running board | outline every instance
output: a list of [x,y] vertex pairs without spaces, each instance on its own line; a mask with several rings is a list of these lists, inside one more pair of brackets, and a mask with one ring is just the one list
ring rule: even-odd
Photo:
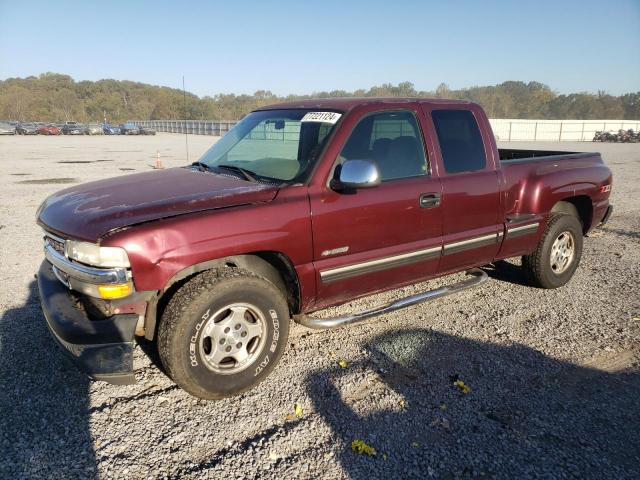
[[295,322],[312,329],[321,329],[332,328],[359,323],[374,317],[417,304],[439,298],[471,288],[485,283],[489,278],[486,272],[477,268],[465,272],[472,277],[450,285],[442,287],[422,293],[409,296],[378,307],[361,312],[356,314],[330,318],[318,318],[305,315],[294,315],[293,318]]

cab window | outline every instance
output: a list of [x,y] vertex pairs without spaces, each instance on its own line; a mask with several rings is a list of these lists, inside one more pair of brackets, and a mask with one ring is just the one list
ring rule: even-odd
[[471,111],[454,109],[450,110],[432,110],[432,116],[439,144],[446,173],[471,172],[485,169],[486,164],[486,156],[483,141],[475,117]]
[[413,113],[408,111],[391,111],[371,114],[360,120],[350,135],[340,154],[340,161],[356,159],[366,159],[375,161],[378,166],[382,181],[419,176],[427,174],[427,165],[420,131]]

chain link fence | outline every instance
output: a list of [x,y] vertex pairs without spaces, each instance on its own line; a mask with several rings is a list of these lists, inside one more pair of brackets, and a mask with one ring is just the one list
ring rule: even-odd
[[[498,140],[507,141],[592,141],[596,131],[606,131],[616,132],[621,129],[625,130],[632,129],[636,131],[640,130],[640,121],[622,120],[532,120],[510,119],[489,119],[493,130]],[[135,125],[153,128],[158,132],[219,136],[226,134],[238,121],[158,120],[134,121]],[[288,128],[277,131],[266,131],[262,133],[266,138],[275,135],[282,136],[282,140],[287,140],[287,134],[297,133]]]
[[637,132],[640,128],[640,121],[624,120],[534,120],[504,119],[489,119],[497,140],[506,141],[592,141],[597,131],[612,132],[632,129]]
[[138,126],[142,126],[152,128],[158,132],[163,132],[201,135],[222,136],[228,132],[238,121],[207,121],[185,120],[150,120],[148,121],[132,121]]

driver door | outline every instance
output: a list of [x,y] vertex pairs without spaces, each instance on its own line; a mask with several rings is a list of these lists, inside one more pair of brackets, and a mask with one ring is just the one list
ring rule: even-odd
[[337,161],[342,162],[355,159],[373,160],[380,170],[382,182],[379,186],[347,192],[337,192],[328,187],[310,195],[317,288],[317,308],[339,303],[348,299],[426,279],[437,271],[442,245],[442,217],[439,199],[441,188],[439,179],[430,175],[421,131],[414,109],[373,112],[363,116],[353,129],[342,149]]

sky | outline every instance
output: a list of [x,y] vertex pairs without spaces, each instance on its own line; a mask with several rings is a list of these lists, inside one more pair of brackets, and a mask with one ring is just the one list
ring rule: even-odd
[[292,93],[301,94],[338,89],[350,91],[384,83],[413,82],[417,90],[434,90],[442,81],[454,89],[480,85],[494,85],[508,80],[541,81],[559,93],[604,91],[616,95],[640,90],[640,0],[616,0],[615,4],[603,0],[469,1],[357,0],[291,1],[134,1],[0,0],[0,79],[52,72],[67,74],[80,81],[113,78],[181,88],[184,74],[187,90],[201,96],[222,93],[251,93],[261,89],[281,95]]

